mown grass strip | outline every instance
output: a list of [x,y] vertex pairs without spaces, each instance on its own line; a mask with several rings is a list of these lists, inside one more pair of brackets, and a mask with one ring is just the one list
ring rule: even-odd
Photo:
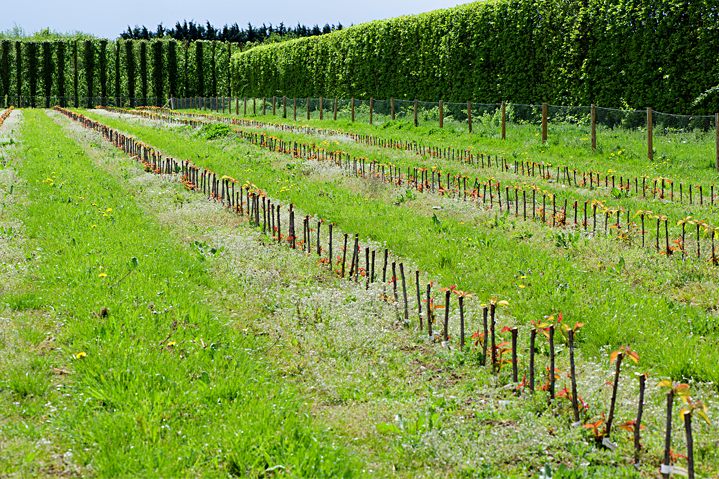
[[[135,191],[95,166],[78,144],[65,136],[61,127],[40,111],[25,111],[21,177],[27,181],[27,204],[20,213],[28,240],[27,251],[35,251],[26,286],[1,299],[15,309],[52,311],[59,325],[51,360],[37,363],[26,373],[37,379],[22,391],[8,379],[20,371],[6,371],[2,385],[11,424],[22,419],[28,409],[38,434],[54,438],[70,447],[72,463],[83,465],[103,478],[134,475],[166,477],[262,474],[266,469],[281,470],[303,477],[351,476],[356,465],[327,433],[310,423],[304,399],[296,388],[275,380],[262,358],[267,342],[245,334],[223,319],[224,313],[212,302],[213,292],[221,286],[197,257],[185,249],[132,199]],[[52,382],[47,370],[50,365],[70,374]],[[4,427],[4,435],[23,434],[15,427]]]

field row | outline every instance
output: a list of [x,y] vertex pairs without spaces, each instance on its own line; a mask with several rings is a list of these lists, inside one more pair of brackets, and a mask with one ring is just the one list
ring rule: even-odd
[[[505,363],[513,365],[513,381],[517,384],[517,364],[516,360],[517,342],[517,327],[511,330],[511,340],[512,348],[508,347],[511,342],[506,342],[499,345],[495,344],[494,311],[494,306],[490,309],[492,313],[491,318],[492,318],[490,331],[492,340],[492,363],[499,368]],[[238,211],[243,211],[242,206],[242,200],[237,201],[246,194],[250,194],[249,190],[241,194],[237,193],[228,201],[226,194],[229,190],[228,185],[224,183],[221,185],[215,181],[215,174],[209,173],[212,178],[210,182],[212,189],[204,190],[212,197],[214,197],[231,207],[239,203],[239,208],[234,208]],[[534,385],[534,345],[537,329],[533,329],[530,348],[529,349],[529,362],[530,366],[529,375],[529,383],[523,382],[520,386]],[[554,349],[553,342],[555,326],[559,328],[561,321],[561,315],[559,321],[556,325],[548,323],[540,325],[549,329],[550,347],[549,351],[550,361],[549,371],[554,371]],[[138,145],[140,149],[133,152],[146,162],[150,159],[154,166],[155,159],[157,155],[153,149],[147,150],[145,146],[135,142],[131,142],[131,145]],[[575,421],[579,421],[579,409],[580,397],[574,392],[571,393],[565,388],[560,395],[571,400],[575,408]],[[259,204],[253,191],[252,199],[248,198],[249,212],[250,216],[255,218],[256,224],[260,225],[259,218]],[[449,314],[449,301],[451,290],[447,288],[444,311],[445,312],[444,331],[442,338],[444,341],[448,341],[447,333],[447,329]],[[459,297],[460,305],[461,334],[460,339],[460,345],[464,347],[464,319],[462,306],[462,301],[466,293],[455,290]],[[485,317],[485,330],[481,335],[479,332],[475,335],[483,346],[484,353],[482,357],[486,357],[487,349],[486,341],[481,342],[483,338],[488,338],[486,327],[487,321],[487,308],[485,308],[484,319]],[[355,279],[356,281],[359,269],[356,260],[360,254],[356,243],[353,249],[351,267],[355,272]],[[600,440],[607,436],[611,427],[611,418],[609,424],[604,432],[599,431],[599,427],[595,422],[594,431],[596,440]],[[306,245],[309,253],[310,247],[309,242],[308,219],[307,217],[304,223],[302,246]],[[555,375],[550,373],[547,383],[544,387],[549,391],[550,397],[554,397],[554,385]],[[571,346],[571,340],[578,324],[573,328],[568,328],[565,323],[561,329],[570,339],[570,352],[574,350]],[[265,212],[274,210],[273,206],[270,202],[267,208],[262,208],[263,212],[263,222],[262,220],[263,232],[267,227],[267,217]],[[288,239],[292,246],[296,246],[293,231],[292,222],[293,216],[290,210],[290,233]],[[434,302],[430,295],[431,284],[427,286],[427,302],[431,307],[430,311],[442,306],[433,306]],[[405,314],[405,319],[407,316],[407,300],[405,279],[402,273],[402,280],[404,296]],[[182,166],[177,162],[174,167],[169,171],[185,171],[186,163]],[[393,273],[390,283],[395,285],[395,295],[397,290],[396,284],[398,279]],[[186,184],[189,188],[193,188],[199,183],[186,180]],[[105,128],[91,121],[88,126],[101,129]],[[368,286],[374,275],[373,271],[367,275],[367,280]],[[369,266],[369,247],[365,250],[367,262],[365,266]],[[570,375],[571,382],[576,389],[576,383],[574,376]],[[344,274],[345,257],[343,257],[341,274]],[[419,281],[417,283],[418,305],[421,304],[419,297]],[[347,237],[345,234],[345,248],[342,249],[346,255]],[[512,357],[511,361],[503,356],[510,353]],[[432,333],[431,322],[429,322],[429,332],[431,337]],[[269,230],[274,231],[271,220]],[[205,185],[205,180],[200,179],[200,184]],[[387,263],[385,259],[384,273],[386,273],[386,267]],[[420,315],[419,323],[421,328],[422,324]],[[331,232],[330,234],[330,252],[331,250]],[[369,267],[362,274],[369,272]],[[317,248],[319,254],[322,248]],[[620,352],[619,361],[621,363],[621,353]],[[112,134],[109,135],[110,139],[113,139]],[[167,171],[158,169],[158,172]],[[395,274],[394,263],[393,265],[393,272]],[[430,319],[435,315],[430,314]],[[557,375],[555,379],[561,379]],[[200,178],[205,176],[204,172]],[[278,239],[282,238],[280,233]],[[318,241],[319,239],[319,229],[318,231]],[[404,272],[400,264],[400,269]],[[572,370],[574,369],[572,360]],[[584,409],[582,406],[582,411],[584,414]],[[374,251],[372,256],[374,259]]]
[[[420,166],[406,166],[406,173],[393,164],[351,155],[345,151],[323,147],[312,142],[287,141],[278,137],[238,130],[241,136],[258,145],[273,151],[292,154],[294,158],[310,158],[333,162],[355,175],[366,178],[371,177],[402,187],[470,200],[484,209],[497,207],[525,220],[529,218],[554,227],[570,226],[575,230],[607,233],[610,228],[628,245],[654,246],[657,252],[666,255],[681,254],[682,258],[691,257],[717,265],[715,241],[717,234],[716,227],[707,221],[684,214],[676,218],[650,211],[645,205],[633,210],[630,205],[613,207],[605,204],[603,199],[578,199],[566,196],[565,192],[551,193],[534,185],[521,185],[509,179],[503,184],[495,178],[475,178]],[[529,164],[525,174],[524,165],[515,164],[514,174],[521,176],[529,173]],[[612,184],[611,191],[625,191],[630,189],[621,179],[620,190]],[[689,247],[687,243],[687,225],[690,236],[694,233],[694,243]],[[494,164],[504,170],[511,170],[497,158]],[[564,179],[571,185],[571,175],[567,168]],[[482,157],[475,160],[484,168],[486,158]],[[486,167],[492,167],[492,157],[487,157]],[[663,179],[659,195],[664,196],[665,187]],[[193,121],[192,126],[197,127],[204,123]],[[545,167],[541,174],[546,180],[547,172]],[[467,163],[472,164],[474,160],[470,155]],[[608,185],[609,180],[606,175],[603,182]],[[672,183],[670,198],[674,196]],[[659,191],[653,190],[655,197]]]

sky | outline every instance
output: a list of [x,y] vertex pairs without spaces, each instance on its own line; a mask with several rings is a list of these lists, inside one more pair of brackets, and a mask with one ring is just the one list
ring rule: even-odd
[[243,29],[250,21],[253,25],[270,24],[277,25],[282,22],[287,26],[295,26],[298,22],[308,26],[340,23],[344,26],[409,14],[415,14],[470,3],[470,0],[375,0],[353,1],[322,0],[316,1],[285,0],[241,1],[219,0],[123,0],[119,1],[95,0],[27,0],[4,2],[0,16],[0,31],[7,31],[16,25],[31,33],[45,28],[62,33],[80,31],[111,39],[116,38],[130,26],[143,25],[154,31],[160,22],[166,27],[173,27],[177,21],[190,20],[204,24],[208,20],[215,28],[236,23]]

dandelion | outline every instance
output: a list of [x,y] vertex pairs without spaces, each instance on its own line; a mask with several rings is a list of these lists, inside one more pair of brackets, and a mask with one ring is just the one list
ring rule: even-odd
[[107,274],[105,273],[100,273],[98,276],[101,278],[103,278],[107,276]]
[[167,344],[168,347],[172,347],[176,345],[176,342],[172,341]]
[[76,359],[81,359],[87,356],[87,353],[85,352],[80,352],[75,355]]

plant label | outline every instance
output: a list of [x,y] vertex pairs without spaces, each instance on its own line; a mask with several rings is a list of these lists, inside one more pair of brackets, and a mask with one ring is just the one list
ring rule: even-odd
[[617,448],[617,444],[613,442],[608,438],[604,437],[602,441],[602,445],[608,449],[612,451],[613,451]]

